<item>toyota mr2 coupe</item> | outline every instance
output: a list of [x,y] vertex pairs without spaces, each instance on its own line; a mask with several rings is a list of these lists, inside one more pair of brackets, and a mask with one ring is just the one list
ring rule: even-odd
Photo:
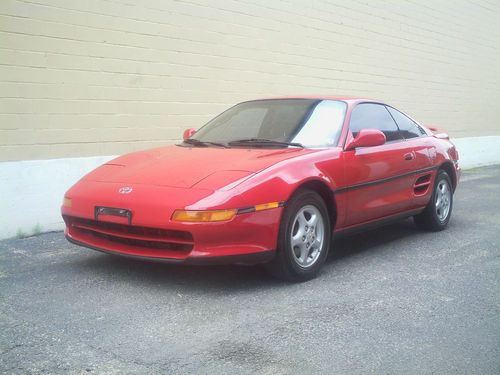
[[326,259],[334,238],[395,220],[412,216],[417,227],[433,231],[443,230],[449,222],[453,206],[453,195],[460,177],[457,151],[446,134],[425,126],[391,106],[375,100],[346,97],[298,97],[247,101],[233,106],[196,131],[188,128],[181,143],[123,155],[102,165],[82,178],[63,196],[62,215],[66,224],[65,236],[73,243],[107,253],[176,263],[195,264],[231,263],[246,264],[264,263],[273,274],[288,280],[300,281],[314,278]]

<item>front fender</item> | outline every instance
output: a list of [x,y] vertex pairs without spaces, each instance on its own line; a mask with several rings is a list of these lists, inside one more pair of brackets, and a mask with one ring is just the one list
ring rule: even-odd
[[273,202],[277,201],[286,202],[298,188],[313,181],[317,181],[323,184],[333,192],[337,187],[337,181],[341,181],[343,177],[343,169],[339,157],[340,151],[336,148],[319,150],[317,152],[281,162],[257,173],[243,182],[234,189],[235,193],[239,195],[242,202],[249,206],[257,204]]

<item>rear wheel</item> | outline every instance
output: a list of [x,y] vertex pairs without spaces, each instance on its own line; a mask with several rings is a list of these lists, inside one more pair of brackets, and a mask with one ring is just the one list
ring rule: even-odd
[[268,268],[274,276],[291,281],[304,281],[315,277],[327,257],[331,236],[331,228],[327,209],[323,200],[316,192],[309,190],[301,190],[292,197],[287,204],[280,225],[277,254],[274,259],[268,264]]
[[439,170],[436,179],[432,196],[428,204],[425,209],[421,214],[414,216],[414,223],[421,229],[433,231],[441,231],[446,227],[450,219],[453,205],[453,193],[451,179],[447,172],[443,170]]

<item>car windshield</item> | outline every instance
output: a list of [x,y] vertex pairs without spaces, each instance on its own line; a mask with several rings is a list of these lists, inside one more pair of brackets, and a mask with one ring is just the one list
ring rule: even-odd
[[289,146],[310,147],[324,147],[336,145],[341,131],[347,106],[343,101],[308,99],[272,99],[251,101],[238,104],[211,120],[188,140],[190,145],[201,145],[210,146],[216,144],[230,145],[232,147],[285,147]]

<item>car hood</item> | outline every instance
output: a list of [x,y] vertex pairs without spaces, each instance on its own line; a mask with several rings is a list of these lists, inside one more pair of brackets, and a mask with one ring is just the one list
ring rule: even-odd
[[197,147],[183,147],[174,145],[128,154],[117,158],[103,165],[87,175],[83,180],[129,184],[144,184],[184,188],[193,188],[216,189],[230,185],[247,178],[251,175],[280,161],[308,153],[314,150],[292,148],[278,149],[257,149]]

